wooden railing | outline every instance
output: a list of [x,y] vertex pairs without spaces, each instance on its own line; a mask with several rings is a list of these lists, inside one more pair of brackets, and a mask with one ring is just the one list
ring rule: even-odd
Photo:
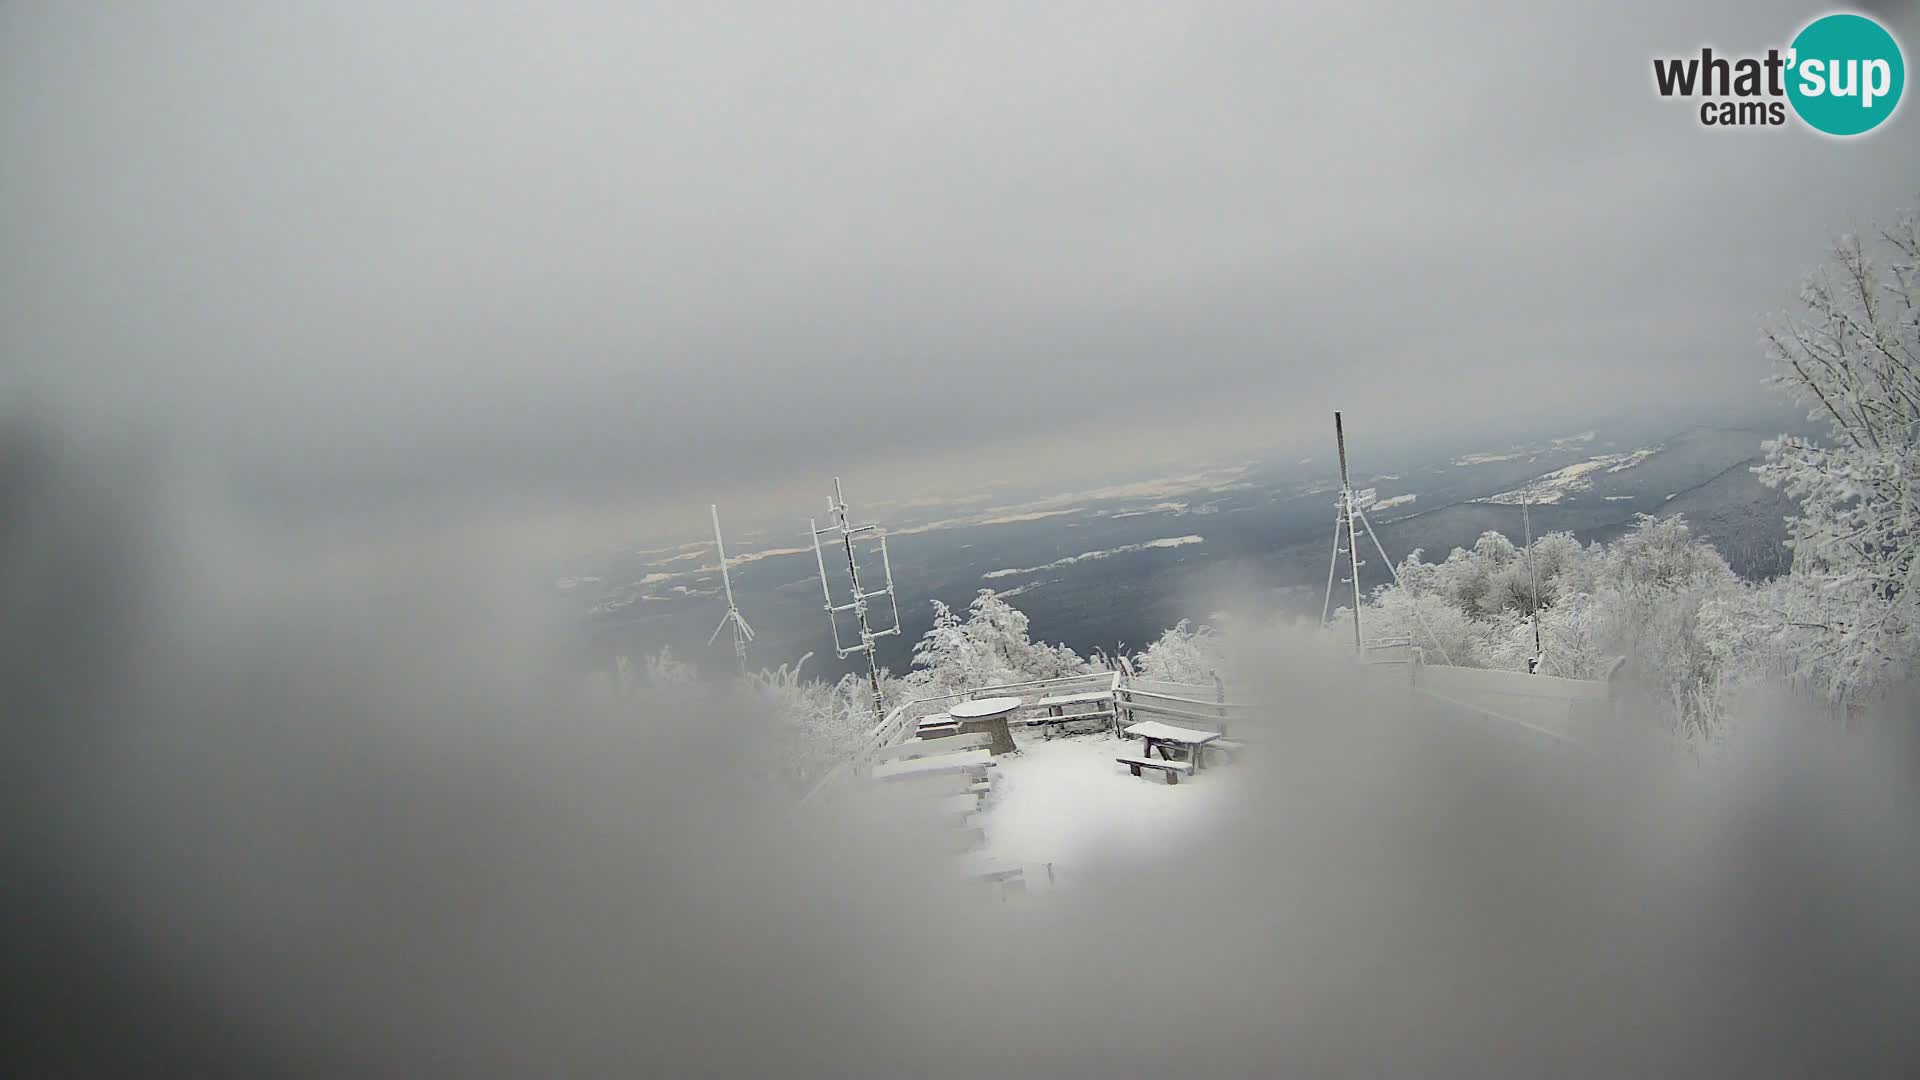
[[[1224,701],[1224,687],[1135,678],[1123,681],[1117,692],[1117,707],[1123,715],[1122,725],[1133,723],[1139,717],[1175,720],[1189,726],[1198,724],[1225,731],[1230,717],[1246,715],[1247,704]],[[1141,688],[1143,684],[1173,688],[1174,692],[1160,692]]]

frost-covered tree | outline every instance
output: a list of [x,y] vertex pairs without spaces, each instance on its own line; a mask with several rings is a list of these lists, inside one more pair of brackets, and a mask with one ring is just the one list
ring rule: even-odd
[[933,624],[914,648],[914,671],[907,677],[907,695],[917,697],[955,693],[972,688],[1060,677],[1088,671],[1087,663],[1065,646],[1030,641],[1028,617],[992,590],[981,590],[970,605],[965,620],[947,605],[935,599]]
[[1721,721],[1717,688],[1723,675],[1711,637],[1715,624],[1701,621],[1703,607],[1725,601],[1739,590],[1739,582],[1717,550],[1694,539],[1682,516],[1659,519],[1640,514],[1635,529],[1605,549],[1595,612],[1602,620],[1601,633],[1611,651],[1627,657],[1630,684],[1658,696],[1652,704],[1670,710],[1680,729],[1689,736],[1709,736]]
[[[1371,636],[1377,639],[1403,637],[1422,650],[1430,662],[1472,666],[1490,666],[1482,628],[1476,624],[1473,614],[1450,601],[1444,593],[1389,585],[1377,588],[1363,612]],[[1414,577],[1422,577],[1421,568],[1432,569],[1432,563],[1412,566]],[[1418,551],[1409,556],[1409,564],[1418,558]],[[1402,566],[1403,574],[1410,568]]]
[[1830,430],[1825,442],[1786,437],[1768,443],[1766,463],[1755,470],[1762,480],[1801,501],[1801,512],[1788,520],[1793,561],[1790,575],[1770,591],[1765,634],[1756,645],[1836,699],[1856,696],[1880,682],[1910,673],[1920,652],[1920,624],[1915,577],[1920,557],[1920,321],[1920,217],[1909,210],[1870,241],[1849,235],[1837,241],[1830,264],[1810,276],[1802,288],[1803,313],[1773,326],[1765,335],[1775,370],[1773,382],[1807,406]]
[[1213,683],[1217,677],[1226,681],[1224,648],[1211,626],[1194,627],[1188,620],[1182,620],[1132,660],[1139,675],[1146,678],[1205,686]]

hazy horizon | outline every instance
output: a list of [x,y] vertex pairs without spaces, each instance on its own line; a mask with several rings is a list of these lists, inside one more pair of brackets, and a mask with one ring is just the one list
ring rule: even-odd
[[[1654,399],[1703,416],[1766,407],[1758,328],[1822,258],[1830,238],[1911,204],[1920,150],[1909,106],[1867,139],[1827,140],[1801,130],[1712,132],[1651,90],[1648,58],[1713,43],[1729,50],[1778,43],[1820,4],[1510,6],[1476,13],[1330,6],[1283,13],[1263,5],[881,5],[736,14],[667,4],[522,10],[497,6],[7,5],[0,17],[0,235],[0,389],[87,435],[148,440],[276,511],[335,519],[399,511],[541,536],[557,550],[613,541],[712,501],[772,513],[837,473],[881,471],[872,498],[970,490],[1014,477],[1038,484],[1320,443],[1329,408],[1366,411],[1369,430],[1455,430],[1517,414],[1569,420]],[[1876,4],[1889,24],[1913,34],[1912,5]]]

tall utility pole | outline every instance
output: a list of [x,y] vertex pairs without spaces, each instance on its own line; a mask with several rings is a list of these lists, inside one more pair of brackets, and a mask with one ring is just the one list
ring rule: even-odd
[[1523,494],[1522,503],[1527,562],[1530,579],[1530,610],[1529,620],[1532,626],[1536,649],[1528,663],[1528,674],[1535,674],[1544,657],[1540,624],[1540,606],[1537,573],[1534,562],[1533,541],[1530,524],[1530,496]]
[[1346,526],[1353,596],[1353,617],[1354,639],[1357,654],[1362,651],[1361,611],[1361,588],[1358,571],[1359,565],[1355,519],[1357,513],[1354,494],[1350,482],[1341,412],[1335,411],[1336,436],[1342,487],[1342,503],[1346,512]]
[[[1326,594],[1323,609],[1322,626],[1328,622],[1341,547],[1341,532],[1345,532],[1353,592],[1353,622],[1356,653],[1364,661],[1360,614],[1361,590],[1358,575],[1357,539],[1356,526],[1365,528],[1375,549],[1395,583],[1412,595],[1355,497],[1350,484],[1341,412],[1334,413],[1341,481],[1341,490],[1337,509]],[[1449,665],[1453,663],[1443,644],[1420,615],[1416,604],[1409,608],[1413,618],[1432,642],[1443,661]]]
[[747,674],[747,645],[754,639],[753,631],[738,611],[732,590],[716,506],[710,506],[714,528],[717,553],[728,609],[708,642],[710,648],[721,631],[731,625],[735,653],[742,675]]
[[1346,535],[1346,550],[1348,554],[1353,596],[1353,627],[1356,655],[1363,652],[1361,626],[1361,589],[1358,572],[1360,561],[1357,554],[1356,516],[1358,512],[1350,482],[1341,412],[1336,411],[1334,415],[1341,485],[1337,509],[1326,596],[1323,606],[1323,624],[1327,621],[1331,608],[1331,599],[1336,577],[1342,530]]
[[[827,528],[817,528],[815,520],[809,519],[823,589],[824,605],[832,627],[837,655],[843,659],[856,653],[865,653],[877,720],[884,720],[886,711],[877,662],[876,638],[900,634],[900,622],[885,537],[877,524],[851,525],[839,478],[835,477],[833,496],[828,500],[831,523]],[[835,606],[819,537],[830,533],[839,533],[848,567],[852,599],[847,603]],[[877,532],[886,587],[870,592],[863,591],[853,540],[855,535]],[[893,626],[879,631],[872,630],[868,617],[868,600],[886,597],[892,608]],[[839,631],[838,614],[847,611],[854,612],[859,632],[859,645],[842,646]]]

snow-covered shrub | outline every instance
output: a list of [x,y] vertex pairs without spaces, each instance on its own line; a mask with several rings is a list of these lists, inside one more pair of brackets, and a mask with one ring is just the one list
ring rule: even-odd
[[[1395,586],[1385,586],[1377,590],[1363,612],[1370,637],[1379,639],[1403,637],[1423,650],[1429,662],[1481,667],[1491,666],[1483,630],[1476,622],[1473,614],[1455,605],[1443,593],[1412,591]],[[1348,632],[1343,618],[1334,618],[1331,623],[1344,635]],[[1410,562],[1418,558],[1418,551],[1409,557]]]
[[674,656],[669,646],[663,646],[656,654],[644,657],[644,685],[658,689],[690,686],[697,681],[697,673],[693,665]]
[[1196,628],[1187,620],[1182,620],[1134,658],[1133,663],[1138,674],[1145,678],[1204,686],[1214,684],[1216,677],[1225,680],[1225,654],[1220,641],[1211,627],[1203,625]]
[[1666,710],[1684,735],[1709,736],[1721,720],[1717,689],[1723,675],[1709,636],[1716,625],[1701,621],[1702,606],[1726,600],[1739,590],[1739,582],[1715,549],[1694,539],[1682,517],[1656,520],[1642,515],[1637,528],[1607,548],[1597,601],[1604,623],[1601,629],[1609,650],[1627,657],[1630,683],[1657,695],[1655,706]]
[[[810,653],[794,664],[755,673],[746,680],[757,708],[777,719],[776,735],[784,745],[779,756],[788,782],[799,793],[836,766],[855,757],[877,724],[870,685],[866,679],[852,673],[830,683],[819,679],[803,679],[801,673]],[[883,693],[898,691],[897,680],[883,679]]]

